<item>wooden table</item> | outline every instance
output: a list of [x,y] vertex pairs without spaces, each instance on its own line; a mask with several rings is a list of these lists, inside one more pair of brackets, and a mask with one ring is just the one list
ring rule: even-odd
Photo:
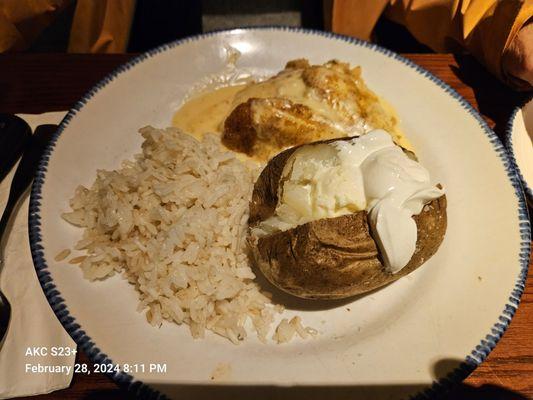
[[[68,109],[77,100],[95,83],[118,65],[130,59],[133,55],[6,54],[0,56],[0,112],[21,113],[36,113]],[[530,278],[518,310],[507,332],[485,362],[447,399],[525,399],[533,397],[533,284]],[[406,56],[429,70],[449,84],[478,109],[501,138],[513,107],[523,101],[524,95],[513,92],[501,84],[491,76],[470,57],[458,57],[445,54],[411,54]],[[40,396],[39,399],[124,399],[130,396],[119,390],[113,381],[102,375],[75,375],[70,388],[47,395]],[[84,354],[78,354],[78,362],[89,362]]]

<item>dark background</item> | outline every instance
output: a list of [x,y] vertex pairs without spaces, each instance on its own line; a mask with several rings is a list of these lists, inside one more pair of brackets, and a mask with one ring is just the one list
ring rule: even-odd
[[[199,33],[245,26],[280,25],[322,30],[328,29],[325,15],[332,2],[325,0],[200,0],[195,1],[177,0],[137,0],[134,18],[131,29],[129,45],[127,51],[131,53],[143,52],[164,43]],[[76,3],[75,0],[40,36],[30,47],[29,52],[66,52],[69,34]],[[431,52],[429,48],[417,42],[405,28],[382,18],[375,28],[374,41],[396,52],[411,53]]]

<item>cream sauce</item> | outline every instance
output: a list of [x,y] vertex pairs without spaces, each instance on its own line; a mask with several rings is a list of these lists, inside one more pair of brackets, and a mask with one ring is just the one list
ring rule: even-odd
[[[351,124],[344,121],[335,108],[331,106],[317,96],[312,88],[307,87],[303,81],[301,71],[285,71],[265,81],[227,86],[197,94],[184,103],[173,116],[172,125],[179,128],[197,138],[201,140],[205,133],[222,133],[224,121],[235,107],[251,98],[271,98],[275,97],[288,99],[295,103],[306,105],[320,118],[334,129],[342,132],[347,136],[358,136],[367,132],[371,129],[362,118],[357,118],[355,123]],[[398,128],[392,134],[396,142],[407,149],[412,150],[412,146]],[[379,98],[380,103],[390,114],[397,115],[392,107],[383,99]],[[240,154],[243,159],[251,159],[247,155]],[[257,110],[259,115],[261,110]]]
[[[345,108],[351,110],[352,120],[348,120],[345,114],[341,113],[335,106],[331,105],[317,94],[316,90],[305,83],[302,74],[302,70],[290,71],[284,71],[269,79],[249,86],[236,95],[234,105],[236,106],[246,101],[251,98],[281,98],[286,99],[295,104],[301,104],[307,106],[317,117],[317,119],[339,132],[340,136],[358,136],[365,133],[370,129],[361,118],[357,117],[360,113],[356,103],[345,99],[343,103]],[[270,106],[263,103],[257,103],[256,107],[257,115],[271,112]],[[262,106],[266,109],[261,110]]]
[[199,139],[206,133],[221,133],[223,128],[223,122],[233,108],[234,100],[236,94],[248,86],[246,83],[239,85],[224,87],[196,95],[184,103],[174,115],[172,121],[172,126],[177,127]]
[[292,101],[293,103],[306,105],[317,115],[323,117],[328,124],[347,135],[358,135],[365,133],[365,129],[359,126],[355,127],[349,126],[343,121],[337,111],[315,95],[313,89],[306,86],[302,78],[302,71],[295,71],[283,72],[276,76],[265,81],[252,84],[231,86],[221,88],[195,96],[185,103],[176,113],[171,124],[199,138],[205,133],[210,132],[222,133],[223,127],[223,121],[236,106],[245,102],[251,98],[282,98]]

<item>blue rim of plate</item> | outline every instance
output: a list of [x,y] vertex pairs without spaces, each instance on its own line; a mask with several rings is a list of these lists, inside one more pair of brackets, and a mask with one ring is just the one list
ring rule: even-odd
[[[444,377],[434,381],[432,385],[410,397],[412,399],[431,399],[443,393],[462,381],[479,365],[483,362],[496,345],[509,325],[516,311],[525,288],[530,252],[531,231],[528,212],[519,176],[514,163],[500,140],[474,108],[450,86],[428,71],[403,56],[374,44],[357,39],[329,32],[289,27],[262,26],[258,27],[247,27],[210,32],[181,39],[160,46],[136,57],[115,69],[89,90],[69,111],[60,124],[39,164],[31,190],[29,209],[29,236],[31,252],[38,279],[49,303],[57,317],[65,329],[93,363],[106,364],[113,364],[112,360],[101,351],[70,313],[64,300],[55,285],[44,256],[44,249],[42,245],[40,208],[42,198],[41,194],[46,175],[49,160],[58,139],[71,120],[95,94],[122,73],[149,58],[185,43],[204,39],[213,36],[237,30],[251,31],[270,31],[302,33],[341,41],[373,50],[408,66],[438,86],[456,100],[462,108],[477,120],[502,162],[517,197],[519,226],[521,241],[518,259],[521,268],[507,302],[503,306],[501,314],[487,335],[480,339],[479,343],[465,358],[461,365]],[[143,399],[167,399],[165,395],[126,373],[120,371],[106,374],[121,387]]]
[[513,140],[513,136],[515,121],[523,107],[528,103],[533,101],[533,95],[528,98],[521,105],[514,108],[512,112],[508,122],[506,126],[506,130],[504,140],[506,146],[509,154],[510,159],[514,166],[522,184],[523,190],[533,207],[533,189],[529,186],[527,181],[524,178],[519,167],[514,153]]

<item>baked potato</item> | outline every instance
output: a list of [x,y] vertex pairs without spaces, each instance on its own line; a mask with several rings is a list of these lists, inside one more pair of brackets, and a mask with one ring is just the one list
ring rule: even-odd
[[[369,213],[364,210],[332,218],[324,218],[308,222],[289,229],[262,235],[254,234],[255,228],[274,214],[277,206],[280,183],[286,163],[296,150],[303,146],[298,146],[282,152],[273,158],[265,167],[255,184],[250,205],[249,225],[250,229],[249,244],[253,261],[269,281],[279,288],[298,297],[312,299],[340,299],[367,292],[390,283],[408,274],[423,264],[437,251],[445,235],[447,223],[446,212],[446,197],[443,195],[427,203],[419,214],[412,217],[416,223],[417,236],[415,249],[409,262],[399,272],[393,273],[385,269],[383,257],[369,227]],[[343,138],[316,143],[330,143],[337,140],[350,140],[354,138]]]

